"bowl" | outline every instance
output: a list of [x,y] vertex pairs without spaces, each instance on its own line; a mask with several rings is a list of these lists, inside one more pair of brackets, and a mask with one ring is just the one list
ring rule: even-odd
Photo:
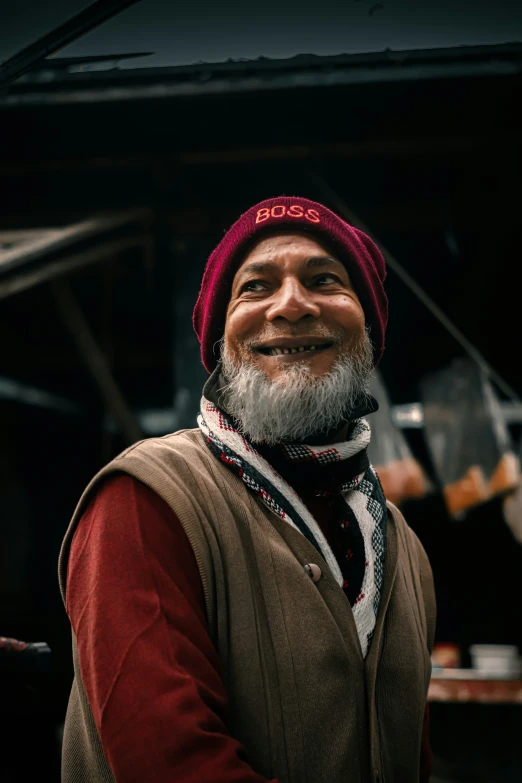
[[478,670],[489,674],[510,675],[517,677],[520,675],[520,660],[518,654],[518,648],[513,645],[491,645],[475,644],[470,647],[470,651],[473,667]]

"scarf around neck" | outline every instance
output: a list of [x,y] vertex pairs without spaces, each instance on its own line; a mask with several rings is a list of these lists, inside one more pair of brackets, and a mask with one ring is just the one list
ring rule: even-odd
[[[270,447],[252,443],[225,410],[226,401],[219,394],[219,372],[215,371],[205,386],[197,422],[208,447],[215,457],[238,476],[250,491],[257,495],[270,510],[301,533],[323,557],[336,580],[349,597],[363,655],[367,653],[375,625],[380,600],[386,543],[387,513],[385,498],[378,478],[368,459],[366,451],[371,437],[369,423],[362,417],[351,419],[345,431],[345,440],[324,445],[286,444]],[[339,506],[339,527],[350,529],[354,545],[359,547],[360,569],[350,585],[319,525],[306,506],[299,493],[300,487],[313,487],[315,496],[331,496]],[[349,547],[347,557],[353,554]]]

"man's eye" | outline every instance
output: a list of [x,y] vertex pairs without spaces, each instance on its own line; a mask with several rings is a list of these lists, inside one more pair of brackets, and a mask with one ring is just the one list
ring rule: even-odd
[[335,275],[331,274],[324,274],[315,278],[315,284],[320,285],[327,285],[332,283],[338,283],[340,282],[339,278]]
[[263,290],[263,283],[258,280],[252,280],[243,284],[241,288],[241,293],[246,292],[258,292]]

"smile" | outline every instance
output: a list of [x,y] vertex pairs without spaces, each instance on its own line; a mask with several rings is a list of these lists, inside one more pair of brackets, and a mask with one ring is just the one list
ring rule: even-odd
[[329,348],[334,344],[332,343],[304,345],[293,347],[284,347],[276,346],[263,348],[263,347],[258,349],[260,353],[269,356],[279,356],[295,354],[299,354],[313,352],[320,352]]

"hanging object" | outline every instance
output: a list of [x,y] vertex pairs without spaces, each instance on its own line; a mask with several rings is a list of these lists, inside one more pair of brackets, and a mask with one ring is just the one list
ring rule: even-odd
[[372,378],[371,393],[379,403],[379,410],[371,415],[372,438],[368,451],[369,457],[380,479],[386,498],[396,505],[407,499],[424,497],[429,489],[429,483],[419,462],[414,458],[403,434],[393,421],[388,396],[382,378],[377,374]]
[[514,491],[507,494],[503,501],[503,512],[506,523],[515,539],[522,545],[522,482],[519,482]]
[[[522,477],[513,491],[508,492],[503,499],[502,506],[504,518],[513,536],[518,543],[522,545]],[[521,457],[522,455],[522,442],[521,444]]]
[[421,396],[424,407],[424,421],[427,444],[436,470],[442,485],[447,508],[452,516],[459,517],[468,509],[480,504],[494,496],[512,490],[518,483],[520,476],[520,461],[514,452],[509,434],[498,399],[485,371],[469,358],[463,358],[454,361],[450,366],[428,376],[421,382]]

